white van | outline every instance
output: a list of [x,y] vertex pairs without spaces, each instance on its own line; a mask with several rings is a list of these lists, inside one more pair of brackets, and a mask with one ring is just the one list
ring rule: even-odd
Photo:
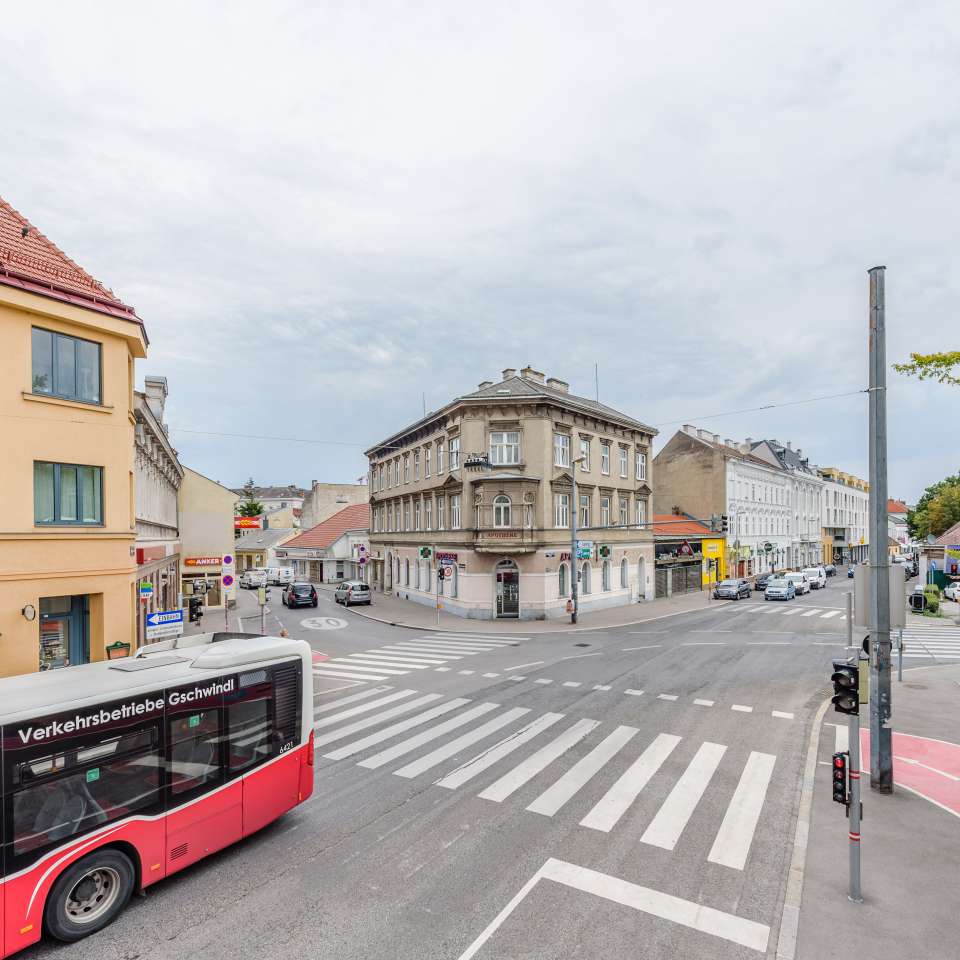
[[272,585],[285,586],[293,582],[295,580],[293,567],[272,567],[267,569],[267,583]]
[[821,566],[802,569],[802,573],[810,582],[811,589],[820,589],[826,587],[827,577],[825,568]]

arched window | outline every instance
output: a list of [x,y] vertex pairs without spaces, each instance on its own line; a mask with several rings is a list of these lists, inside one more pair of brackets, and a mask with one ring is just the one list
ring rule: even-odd
[[608,591],[611,589],[610,576],[611,573],[609,560],[604,560],[602,566],[602,591]]
[[429,562],[424,560],[424,570],[422,582],[422,588],[425,592],[430,593],[432,592],[432,570]]
[[569,595],[568,579],[568,569],[566,563],[561,563],[558,570],[558,596],[563,598]]
[[581,569],[580,591],[582,595],[589,595],[591,592],[591,567],[589,562],[584,562]]
[[410,586],[410,562],[408,558],[404,562],[404,582],[406,586]]
[[[456,565],[454,565],[448,568],[448,573],[445,579],[444,584],[445,590],[449,589],[449,596],[455,599],[458,595],[458,569]],[[452,571],[452,577],[450,577],[450,571]]]
[[509,497],[505,495],[499,495],[493,500],[494,522],[494,527],[507,528],[511,526],[511,501]]
[[421,573],[422,561],[415,561],[415,589],[421,589]]
[[620,565],[620,584],[621,588],[628,588],[629,584],[629,567],[627,559],[623,558]]

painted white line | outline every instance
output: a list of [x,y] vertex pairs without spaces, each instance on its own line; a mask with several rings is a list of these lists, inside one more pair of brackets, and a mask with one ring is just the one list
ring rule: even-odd
[[660,733],[639,757],[620,777],[580,823],[580,825],[608,833],[613,828],[680,741],[681,737]]
[[742,612],[764,612],[770,608],[764,604],[764,605],[748,607],[743,609]]
[[748,713],[752,713],[754,708],[752,706],[748,706],[737,704],[733,704],[730,709],[733,711]]
[[579,687],[583,684],[580,682],[566,681],[568,682],[563,682],[562,686],[566,687],[570,687],[574,688]]
[[545,685],[553,683],[552,679],[546,678],[539,678],[534,681],[535,683]]
[[487,702],[478,705],[463,713],[371,757],[363,761],[358,765],[371,769],[375,769],[415,749],[424,744],[440,737],[450,731],[466,724],[488,712],[498,708],[499,704]]
[[[451,655],[437,651],[421,651],[417,658],[422,661],[428,658],[441,662],[463,659],[456,655]],[[403,647],[389,646],[376,651],[380,653],[391,654],[398,654],[412,656],[414,655],[414,651]]]
[[361,674],[353,672],[347,672],[343,670],[313,669],[313,677],[330,677],[336,679],[344,679],[371,681],[384,680],[388,678],[381,673],[373,675],[367,674]]
[[452,711],[471,702],[469,698],[458,698],[443,703],[421,713],[386,727],[359,740],[352,742],[324,755],[326,758],[336,760],[346,758],[406,731]]
[[[726,645],[726,641],[695,641],[693,642],[685,642],[679,645],[684,646],[718,645]],[[717,631],[706,631],[713,633]]]
[[455,789],[467,782],[563,718],[563,713],[546,713],[484,752],[466,762],[461,766],[437,781],[436,785],[451,789]]
[[612,687],[609,685],[596,684],[598,685],[594,685],[592,689],[598,691],[609,691]]
[[398,643],[414,645],[426,645],[444,647],[452,649],[459,649],[467,651],[473,651],[488,652],[492,650],[499,649],[498,645],[485,643],[456,641],[444,638],[432,639],[422,639],[398,641]]
[[401,676],[410,672],[408,668],[398,669],[379,667],[375,668],[359,664],[349,663],[337,663],[333,661],[326,661],[320,667],[314,668],[314,673],[318,670],[343,672],[349,670],[355,674],[360,673],[365,675],[380,674],[382,678],[389,676]]
[[418,637],[418,639],[445,638],[466,642],[472,641],[488,643],[492,643],[504,646],[514,646],[518,645],[520,641],[526,641],[530,639],[529,637],[520,637],[508,639],[504,639],[503,635],[484,635],[460,633],[456,631],[442,632],[444,631],[436,631]]
[[599,725],[599,721],[583,719],[573,725],[552,741],[541,748],[479,794],[480,798],[497,802],[501,802],[565,753]]
[[458,673],[460,675],[473,675],[476,671],[472,670],[468,670],[464,669],[465,670],[459,670]]
[[374,701],[353,707],[316,722],[313,726],[315,730],[338,723],[352,716],[376,709],[389,703],[411,696],[418,692],[412,689],[402,689]]
[[703,699],[694,699],[693,703],[696,705],[701,706],[711,707],[715,705],[715,701],[711,700]]
[[763,924],[727,913],[563,861],[550,858],[518,892],[457,960],[472,960],[514,911],[541,879],[549,880],[680,925],[730,941],[762,953],[766,952],[770,929]]
[[321,696],[325,696],[337,692],[354,688],[363,684],[365,681],[347,680],[337,686],[328,688],[313,694],[314,699]]
[[493,672],[490,672],[482,674],[483,678],[497,678],[501,674]]
[[356,655],[369,659],[389,661],[427,665],[432,665],[444,663],[449,658],[443,657],[432,657],[410,656],[409,654],[398,652],[389,653],[382,651],[373,650],[365,651]]
[[314,716],[336,709],[348,703],[355,702],[360,700],[367,699],[380,693],[384,693],[392,688],[388,686],[380,686],[367,689],[361,692],[353,694],[319,706],[314,708]]
[[527,678],[522,675],[512,675],[507,678],[516,682],[523,681]]
[[525,809],[547,816],[552,816],[590,780],[614,756],[629,742],[638,731],[635,727],[620,725],[580,760]]
[[774,755],[754,751],[750,754],[720,827],[708,857],[708,861],[740,870],[744,869],[776,760]]
[[824,646],[844,646],[844,644],[837,642],[818,642],[814,641],[811,645]]
[[672,789],[641,837],[642,842],[668,850],[673,850],[689,820],[693,814],[726,750],[726,746],[704,741]]
[[577,655],[571,655],[563,657],[562,656],[562,660],[575,659],[600,655],[602,655],[602,651],[597,651],[599,652],[595,652]]
[[434,767],[463,749],[486,738],[498,730],[530,712],[530,708],[515,707],[468,732],[395,771],[394,775],[406,778],[413,778]]
[[783,616],[789,616],[796,615],[802,611],[798,608],[793,608],[781,612]]
[[622,652],[627,652],[660,648],[662,645],[658,644],[654,645],[626,648],[622,648]]
[[420,664],[389,662],[373,660],[369,660],[359,655],[355,657],[338,657],[326,662],[330,664],[337,665],[369,668],[376,667],[383,669],[401,668],[399,673],[406,673],[412,670],[417,670],[428,669],[428,665]]
[[437,642],[425,643],[417,641],[401,641],[390,645],[390,649],[400,650],[412,653],[429,653],[467,656],[485,652],[489,652],[496,648],[466,648],[459,646],[452,646],[445,643]]
[[794,720],[794,712],[789,712],[773,710],[771,712],[772,717],[777,718]]
[[505,672],[526,668],[531,666],[540,665],[544,663],[544,661],[537,661],[505,668]]
[[410,701],[402,703],[387,710],[359,720],[321,736],[317,736],[315,740],[315,747],[320,747],[344,738],[355,733],[426,705],[442,698],[442,694],[427,694]]
[[638,696],[642,696],[644,692],[643,690],[629,689],[625,689],[624,692],[625,695]]
[[811,617],[821,613],[823,611],[819,608],[814,608],[807,611],[802,614],[803,617]]
[[773,641],[748,641],[745,645],[791,645],[789,642]]
[[434,672],[451,672],[452,668],[448,667],[436,667],[435,669],[434,667]]
[[663,700],[672,702],[678,699],[678,695],[662,694],[658,694],[657,699]]
[[825,613],[821,616],[821,619],[829,619],[840,615],[842,611],[838,610],[832,610]]

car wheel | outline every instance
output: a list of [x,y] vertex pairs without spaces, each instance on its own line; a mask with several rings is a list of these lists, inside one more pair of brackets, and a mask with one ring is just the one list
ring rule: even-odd
[[46,928],[53,937],[64,942],[73,942],[99,930],[111,923],[127,904],[134,889],[135,871],[129,858],[118,850],[105,849],[82,859],[66,870],[55,883],[45,906],[44,917]]
[[318,602],[317,601],[313,601],[311,604],[311,605],[313,608],[317,608],[318,604]]

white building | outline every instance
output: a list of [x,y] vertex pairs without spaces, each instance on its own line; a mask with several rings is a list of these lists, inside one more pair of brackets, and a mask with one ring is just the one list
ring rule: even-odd
[[822,499],[822,516],[823,562],[837,564],[856,563],[867,559],[869,539],[869,483],[833,467],[826,467],[819,470],[824,483]]
[[370,553],[369,546],[370,507],[367,503],[348,506],[319,524],[278,546],[273,550],[279,566],[293,566],[296,579],[320,583],[354,579],[369,581],[367,570],[367,558]]

